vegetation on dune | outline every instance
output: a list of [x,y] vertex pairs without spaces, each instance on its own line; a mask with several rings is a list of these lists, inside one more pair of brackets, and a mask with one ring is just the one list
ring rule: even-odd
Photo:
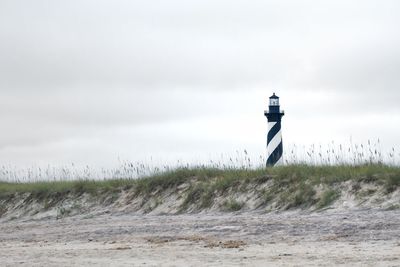
[[319,200],[317,204],[317,208],[320,209],[330,205],[333,202],[340,196],[340,192],[338,190],[334,189],[329,189],[325,191],[324,191]]
[[237,211],[238,211],[242,209],[245,203],[240,201],[238,201],[234,199],[230,199],[225,201],[224,200],[223,206],[226,211],[232,211],[230,212]]
[[[235,200],[232,196],[236,193],[245,192],[251,190],[256,191],[260,196],[262,205],[267,205],[273,202],[279,207],[285,209],[315,207],[319,209],[328,206],[338,198],[340,194],[335,185],[349,181],[356,183],[372,183],[383,187],[387,193],[391,193],[400,187],[400,168],[379,164],[370,165],[350,166],[351,165],[329,166],[289,165],[270,168],[250,169],[243,168],[239,169],[225,169],[200,167],[196,168],[181,168],[139,179],[89,180],[43,182],[27,183],[16,183],[0,182],[0,200],[6,200],[14,197],[19,194],[27,194],[29,199],[46,202],[47,207],[53,206],[59,201],[71,194],[77,196],[84,194],[101,198],[112,194],[117,195],[124,190],[131,190],[135,196],[141,195],[146,197],[171,189],[176,191],[179,186],[185,184],[187,188],[184,192],[181,208],[182,213],[190,208],[201,209],[208,208],[214,205],[214,199],[224,195],[228,200],[223,203],[221,209],[229,211],[237,211],[245,207],[246,203]],[[323,191],[318,193],[316,188],[321,185]],[[262,184],[269,184],[261,189],[257,186]],[[112,197],[110,201],[114,201],[118,197]]]
[[[123,180],[135,179],[152,176],[160,176],[155,174],[165,173],[176,174],[177,167],[181,174],[194,169],[198,173],[201,168],[203,172],[223,170],[236,170],[259,169],[264,167],[266,160],[265,155],[256,155],[245,150],[241,151],[237,150],[232,154],[221,154],[208,161],[199,163],[179,161],[170,165],[154,161],[152,157],[148,160],[142,162],[122,161],[118,158],[119,166],[112,168],[94,168],[87,165],[77,165],[73,163],[55,166],[39,166],[35,165],[22,168],[10,165],[0,165],[0,181],[23,183],[25,182],[56,181],[91,180],[102,180],[106,179]],[[393,147],[388,150],[383,150],[379,139],[375,140],[369,140],[365,143],[353,142],[350,137],[350,143],[339,144],[332,141],[326,144],[297,145],[295,144],[285,146],[285,152],[283,156],[283,162],[288,166],[314,166],[318,167],[323,166],[373,166],[380,165],[399,166],[400,158],[400,153]],[[148,182],[146,180],[142,186],[146,187]]]

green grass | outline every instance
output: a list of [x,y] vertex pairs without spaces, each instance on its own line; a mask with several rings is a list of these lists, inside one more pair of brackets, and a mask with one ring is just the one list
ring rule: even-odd
[[328,189],[322,193],[322,195],[317,204],[317,209],[321,209],[328,206],[340,197],[340,193],[338,190],[332,189]]
[[223,206],[226,211],[232,211],[230,212],[238,211],[242,209],[245,203],[244,202],[240,202],[236,200],[232,199],[229,199],[223,203]]
[[[313,205],[321,208],[330,204],[339,197],[338,193],[331,188],[335,185],[350,180],[355,182],[374,183],[383,186],[388,194],[400,187],[400,168],[377,164],[375,165],[347,166],[323,166],[293,165],[251,170],[241,169],[229,169],[223,170],[216,168],[181,168],[152,176],[139,179],[120,179],[96,181],[92,180],[68,181],[58,181],[27,183],[14,183],[0,182],[0,200],[12,198],[17,194],[29,194],[28,201],[33,199],[45,202],[45,206],[50,207],[68,195],[81,195],[85,193],[94,196],[100,196],[111,192],[115,196],[124,189],[130,189],[137,195],[147,196],[163,190],[176,188],[186,182],[190,185],[184,196],[184,201],[182,205],[182,211],[194,203],[199,208],[207,208],[213,205],[214,197],[222,195],[227,195],[232,191],[238,192],[250,184],[256,185],[271,181],[271,186],[266,190],[260,192],[265,204],[275,201],[281,206],[287,208],[307,207]],[[314,187],[322,184],[329,189],[317,198]],[[234,209],[240,206],[230,203],[226,204]]]
[[188,207],[192,205],[193,204],[199,208],[207,208],[211,206],[212,204],[212,192],[208,185],[205,182],[194,185],[192,185],[189,189],[187,193],[184,201],[181,206],[181,212],[186,211]]
[[286,194],[282,194],[283,198],[281,198],[281,205],[286,207],[286,209],[302,207],[300,208],[306,208],[312,205],[317,201],[315,197],[316,192],[315,191],[312,186],[312,185],[305,183],[301,183],[296,186],[294,186],[290,187],[290,188]]

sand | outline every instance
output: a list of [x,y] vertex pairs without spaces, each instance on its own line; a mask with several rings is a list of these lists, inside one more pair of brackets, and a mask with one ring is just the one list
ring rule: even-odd
[[265,214],[254,212],[236,214],[228,213],[169,215],[104,214],[96,215],[80,215],[57,220],[53,218],[35,220],[31,218],[12,220],[0,220],[0,266],[188,266],[379,266],[400,266],[400,211],[365,210],[355,211],[328,211],[316,213],[297,212],[269,213]]

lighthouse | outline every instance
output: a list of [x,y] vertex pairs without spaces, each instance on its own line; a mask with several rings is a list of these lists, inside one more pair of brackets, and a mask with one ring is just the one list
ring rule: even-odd
[[284,110],[280,111],[279,97],[274,94],[269,98],[269,110],[266,110],[264,113],[268,120],[268,125],[267,148],[267,161],[266,166],[273,166],[280,162],[282,157],[283,151],[282,139],[281,126],[281,120],[284,115]]

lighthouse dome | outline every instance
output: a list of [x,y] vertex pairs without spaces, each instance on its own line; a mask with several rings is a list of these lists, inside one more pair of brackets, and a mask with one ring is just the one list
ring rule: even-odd
[[275,95],[275,93],[273,93],[273,95],[269,98],[272,99],[279,99],[279,97]]

